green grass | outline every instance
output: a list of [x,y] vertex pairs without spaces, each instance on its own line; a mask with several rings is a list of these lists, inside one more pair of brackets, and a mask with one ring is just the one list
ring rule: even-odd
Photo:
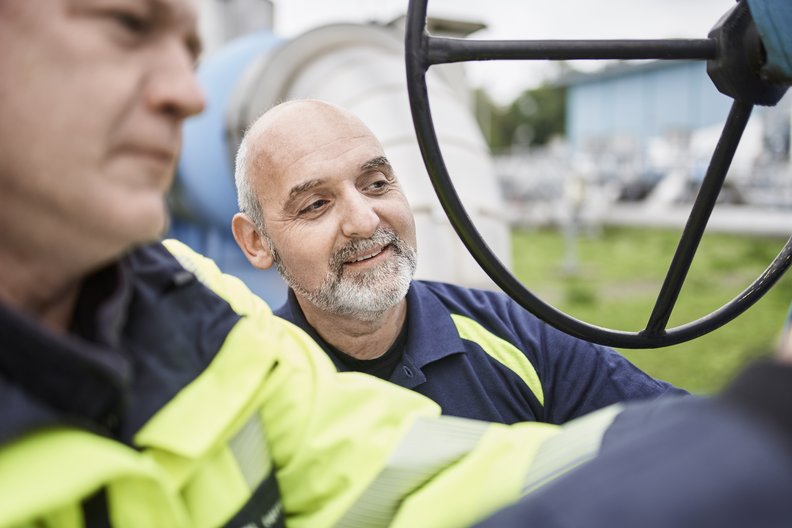
[[[513,268],[515,276],[530,290],[557,308],[587,322],[615,329],[636,332],[645,327],[680,236],[680,231],[621,228],[609,228],[594,236],[581,236],[576,240],[577,268],[568,270],[564,236],[556,231],[514,231],[513,236]],[[772,354],[792,298],[792,274],[787,274],[760,301],[736,319],[717,330],[687,343],[654,350],[619,350],[630,360],[648,373],[697,393],[710,393],[720,389],[747,361]],[[785,239],[709,234],[703,239],[669,322],[669,328],[695,320],[713,311],[736,296],[758,277],[784,244]]]

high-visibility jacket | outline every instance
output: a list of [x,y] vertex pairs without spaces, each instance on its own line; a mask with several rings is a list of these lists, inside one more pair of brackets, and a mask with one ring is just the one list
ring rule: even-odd
[[[7,309],[0,322],[0,496],[0,526],[81,527],[95,523],[120,527],[239,526],[395,526],[465,526],[481,519],[596,452],[603,431],[619,410],[610,408],[562,427],[536,423],[507,426],[441,416],[437,405],[420,395],[359,373],[338,373],[322,351],[298,328],[278,318],[236,278],[222,274],[214,264],[176,241],[136,250],[122,261],[121,273],[133,286],[106,294],[119,313],[99,309],[94,318],[117,331],[93,337],[104,345],[99,354],[81,339],[50,335],[34,322]],[[108,284],[107,276],[90,284],[97,288],[86,297],[103,299],[98,285]],[[60,379],[51,372],[52,365],[67,370]],[[50,358],[47,346],[64,349]],[[62,392],[52,387],[65,382]]]

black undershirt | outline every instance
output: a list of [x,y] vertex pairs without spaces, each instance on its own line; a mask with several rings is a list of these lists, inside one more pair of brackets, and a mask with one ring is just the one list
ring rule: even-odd
[[344,364],[350,370],[369,374],[385,380],[389,379],[393,371],[403,356],[407,337],[407,324],[405,323],[396,339],[385,354],[373,359],[357,359],[340,351],[328,343],[326,345],[340,362]]

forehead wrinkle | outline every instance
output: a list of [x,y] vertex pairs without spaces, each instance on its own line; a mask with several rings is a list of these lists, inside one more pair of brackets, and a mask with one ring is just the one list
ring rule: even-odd
[[[339,143],[359,143],[359,140],[374,137],[362,123],[347,118],[338,121],[339,114],[334,111],[330,113],[325,109],[312,103],[288,102],[263,114],[251,127],[247,132],[249,147],[248,155],[249,179],[258,183],[264,178],[288,182],[288,175],[293,167],[321,149]],[[299,195],[319,185],[312,180],[297,185],[289,191],[283,203],[285,208]],[[321,156],[320,163],[329,162],[342,156],[361,145],[351,145],[332,156]],[[309,117],[305,115],[306,109],[315,110]],[[317,182],[325,182],[324,178]]]
[[[321,142],[312,142],[310,137],[288,134],[281,134],[276,141],[271,141],[276,145],[275,148],[270,147],[273,158],[277,156],[279,165],[284,172],[294,165],[299,163],[307,157],[315,154],[321,149],[342,142],[347,142],[368,137],[364,134],[352,136],[337,137]],[[324,163],[334,160],[344,155],[348,152],[358,147],[358,145],[349,145],[347,148],[337,153],[332,157],[324,156],[321,161]]]

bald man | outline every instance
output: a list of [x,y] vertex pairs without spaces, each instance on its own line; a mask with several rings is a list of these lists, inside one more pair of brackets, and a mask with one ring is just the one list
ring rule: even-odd
[[613,350],[573,338],[542,323],[503,294],[464,288],[450,284],[411,280],[416,267],[416,235],[413,217],[402,187],[377,138],[359,119],[344,109],[319,100],[285,102],[264,114],[248,131],[238,152],[236,178],[240,211],[231,222],[235,239],[253,266],[263,270],[275,265],[289,286],[288,302],[275,313],[301,327],[318,342],[340,370],[369,373],[425,395],[439,403],[446,414],[504,423],[535,421],[561,423],[619,401],[644,399],[681,391],[649,377]]

